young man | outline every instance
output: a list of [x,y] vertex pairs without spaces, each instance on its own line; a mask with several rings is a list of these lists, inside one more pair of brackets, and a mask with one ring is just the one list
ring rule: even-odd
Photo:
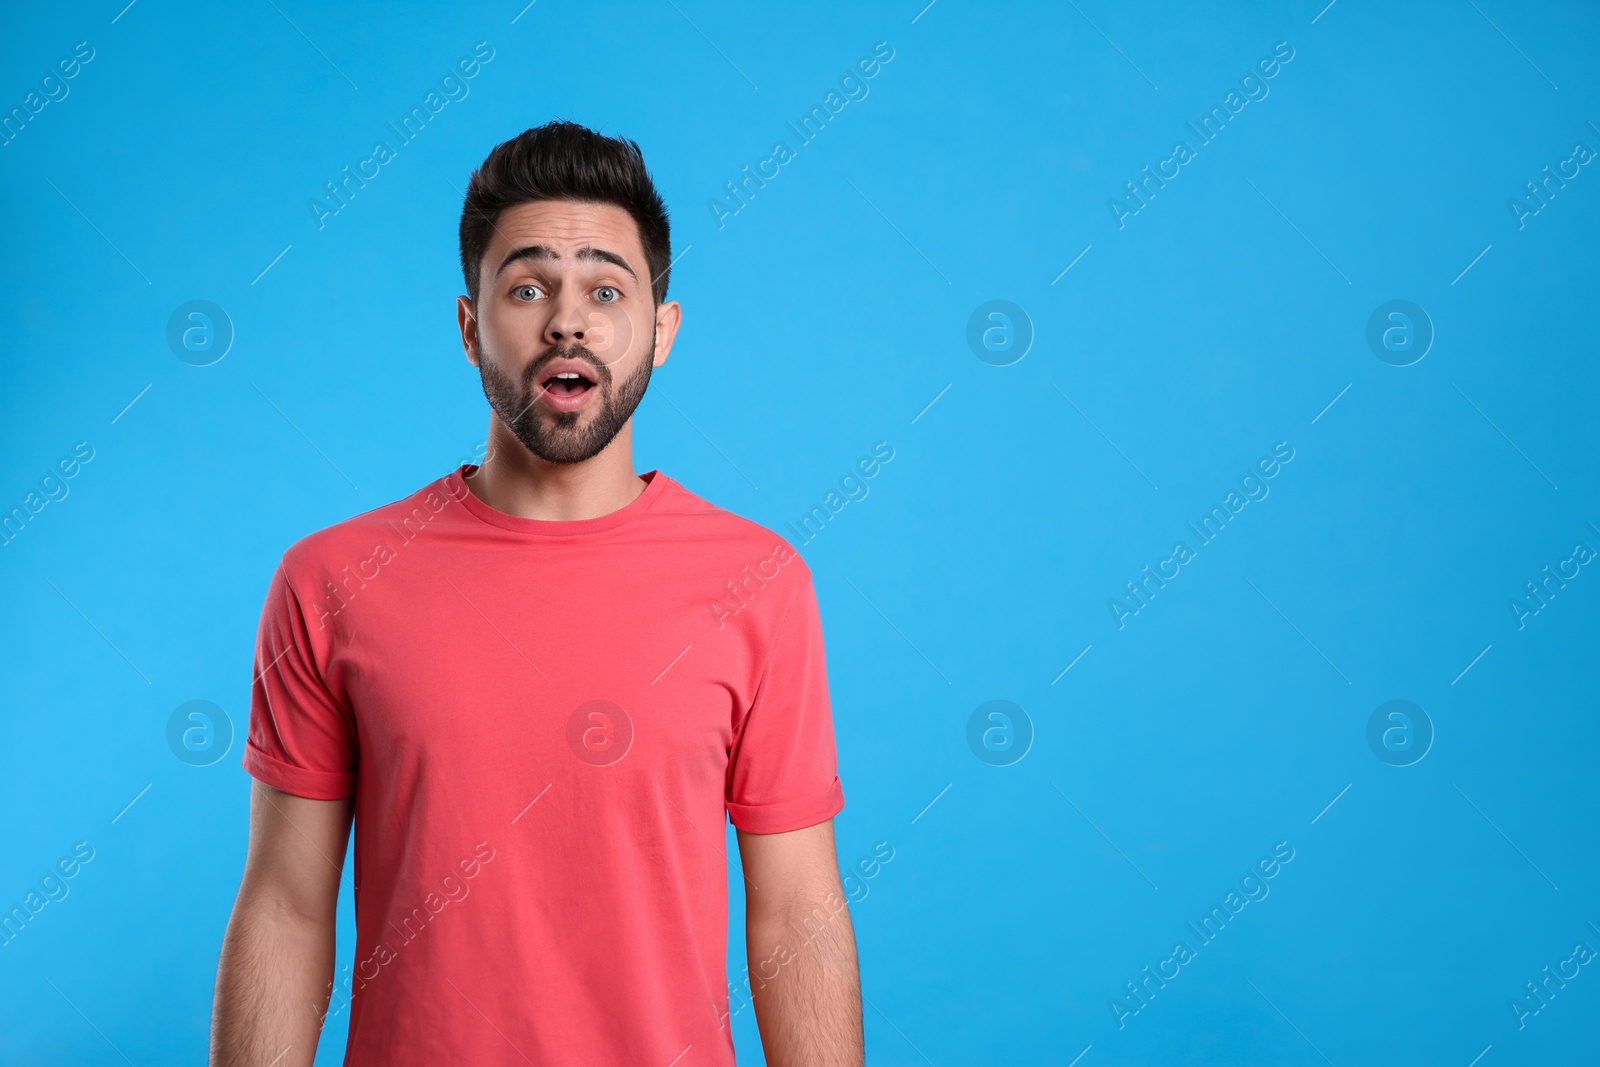
[[[492,409],[485,462],[463,465],[407,497],[306,536],[289,548],[272,578],[260,623],[245,768],[254,778],[248,860],[219,961],[212,1033],[213,1065],[311,1065],[323,1023],[348,1015],[348,1065],[514,1064],[691,1067],[734,1063],[729,1018],[752,1001],[769,1063],[830,1067],[864,1062],[854,934],[839,880],[831,819],[842,808],[818,609],[809,568],[781,536],[707,502],[659,471],[633,472],[631,419],[654,369],[667,361],[681,318],[680,305],[665,300],[670,260],[668,217],[635,144],[557,121],[498,145],[471,178],[459,230],[467,294],[457,299],[460,334]],[[725,812],[736,828],[746,881],[749,985],[727,984]],[[353,817],[357,940],[353,967],[334,971],[336,897]]]

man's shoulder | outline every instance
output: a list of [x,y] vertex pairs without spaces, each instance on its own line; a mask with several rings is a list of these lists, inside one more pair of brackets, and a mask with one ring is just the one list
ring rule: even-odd
[[765,559],[772,559],[783,564],[785,569],[796,569],[807,576],[811,573],[795,546],[778,531],[752,519],[716,504],[694,492],[677,480],[669,478],[670,493],[662,502],[659,517],[683,525],[687,534],[695,541],[711,547],[719,555],[726,554],[729,560],[754,565]]
[[433,479],[401,497],[304,534],[292,543],[283,553],[281,565],[289,576],[310,572],[338,571],[341,567],[369,556],[375,545],[393,538],[408,523],[425,522],[445,511],[452,499],[449,474]]

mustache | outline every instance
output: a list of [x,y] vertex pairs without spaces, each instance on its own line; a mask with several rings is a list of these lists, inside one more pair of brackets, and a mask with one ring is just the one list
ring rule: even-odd
[[576,360],[587,364],[594,373],[596,385],[610,385],[611,375],[610,368],[598,359],[590,349],[580,343],[565,349],[552,345],[539,357],[530,363],[525,375],[524,386],[533,386],[541,381],[540,375],[549,364],[560,359]]
[[579,343],[567,349],[552,345],[538,358],[531,362],[524,376],[524,387],[530,391],[526,405],[513,417],[513,422],[521,418],[548,390],[543,386],[540,372],[557,359],[574,359],[588,364],[595,373],[596,388],[609,387],[611,380],[609,367],[601,363],[587,347]]

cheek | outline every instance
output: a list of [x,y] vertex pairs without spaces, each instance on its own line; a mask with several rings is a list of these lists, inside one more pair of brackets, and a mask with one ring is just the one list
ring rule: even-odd
[[477,343],[481,363],[492,366],[503,377],[519,382],[528,365],[547,348],[543,339],[544,320],[531,309],[502,304],[498,306],[484,309],[478,320]]
[[584,343],[599,361],[616,371],[631,367],[633,362],[647,353],[653,329],[651,320],[631,314],[623,309],[596,304],[589,313]]

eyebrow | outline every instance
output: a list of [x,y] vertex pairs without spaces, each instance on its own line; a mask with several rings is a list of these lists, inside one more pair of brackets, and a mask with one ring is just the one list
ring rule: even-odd
[[[562,257],[557,250],[549,246],[535,244],[514,249],[505,259],[495,273],[496,279],[514,263],[524,260],[549,261],[559,261]],[[607,249],[584,246],[575,251],[574,258],[580,262],[609,263],[625,271],[637,282],[637,275],[622,256]]]

